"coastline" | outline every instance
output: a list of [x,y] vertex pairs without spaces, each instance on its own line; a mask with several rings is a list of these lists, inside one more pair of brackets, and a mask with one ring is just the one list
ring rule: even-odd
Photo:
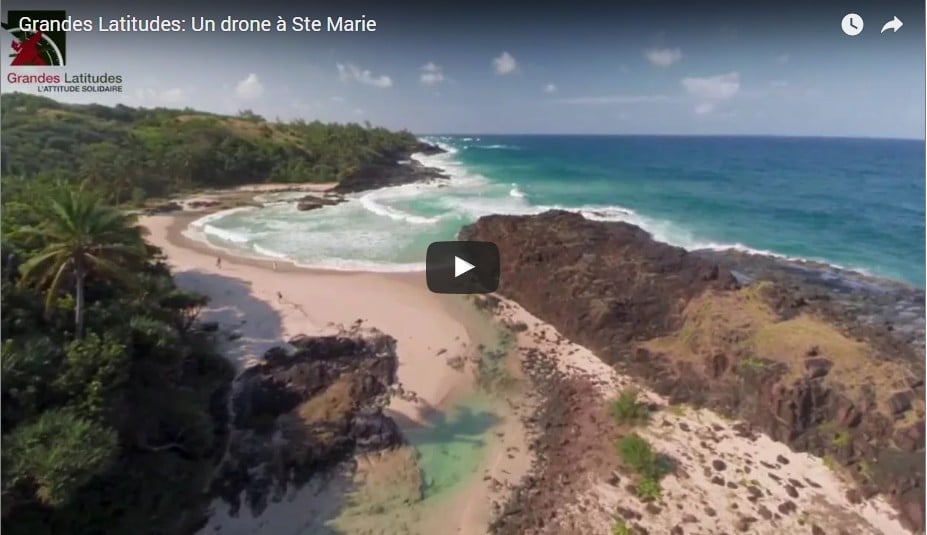
[[[314,335],[334,334],[343,326],[362,324],[376,328],[397,339],[399,394],[391,397],[387,412],[398,423],[403,435],[435,425],[432,418],[452,409],[475,390],[472,374],[448,365],[451,355],[472,363],[478,361],[481,349],[489,343],[489,322],[462,296],[439,296],[426,290],[423,273],[369,273],[307,269],[288,262],[245,257],[183,235],[189,223],[210,213],[209,209],[141,217],[140,224],[148,230],[148,241],[162,250],[180,288],[209,295],[210,301],[201,314],[202,321],[219,323],[219,330],[226,335],[223,351],[239,372],[260,359],[267,350],[301,334]],[[490,518],[490,498],[501,500],[505,489],[514,484],[528,468],[525,457],[509,455],[509,448],[523,445],[522,422],[509,414],[495,420],[478,452],[480,472],[467,475],[445,499],[426,501],[423,506],[443,513],[417,513],[408,521],[411,533],[438,517],[445,523],[449,515],[459,520],[460,533],[483,533]],[[290,489],[288,497],[271,505],[257,518],[242,512],[230,517],[221,501],[213,502],[213,514],[202,533],[251,533],[267,528],[269,522],[283,530],[305,525],[307,512],[334,508],[330,492],[347,492],[356,482],[339,488],[337,482],[320,494],[320,488]],[[396,456],[415,448],[403,447],[398,452],[367,455],[357,461],[359,481],[384,468],[395,478],[417,467],[395,462]],[[393,461],[376,462],[382,456]]]
[[[565,338],[553,326],[537,318],[514,301],[500,298],[494,312],[504,323],[528,326],[517,335],[522,364],[540,392],[542,409],[533,418],[532,450],[542,453],[530,476],[518,487],[493,526],[494,534],[608,533],[617,522],[653,533],[689,533],[743,531],[763,534],[796,533],[907,533],[885,496],[862,499],[854,495],[852,483],[841,478],[823,459],[796,451],[739,421],[734,421],[708,409],[671,405],[669,399],[644,386],[639,380],[616,371],[588,349]],[[613,440],[625,431],[615,427],[606,409],[608,401],[626,389],[636,389],[653,410],[650,425],[637,431],[674,462],[674,471],[663,480],[663,495],[655,501],[639,498],[627,474],[618,472]]]
[[[513,301],[503,300],[502,308],[491,311],[502,324],[523,323],[530,327],[519,333],[515,358],[528,369],[544,359],[557,370],[557,377],[529,375],[531,387],[542,392],[523,397],[485,442],[480,470],[442,498],[398,503],[394,494],[382,490],[384,484],[406,497],[416,495],[413,473],[418,473],[415,446],[361,457],[344,468],[347,476],[325,492],[294,490],[282,504],[272,504],[261,517],[245,520],[218,513],[205,529],[248,534],[267,528],[270,515],[286,529],[287,522],[305,523],[306,510],[321,518],[335,516],[336,526],[349,532],[392,533],[382,525],[401,525],[403,533],[426,533],[441,529],[448,518],[459,518],[460,533],[530,533],[546,533],[525,510],[558,508],[564,511],[556,522],[549,518],[540,522],[570,530],[608,531],[619,513],[631,524],[662,533],[693,522],[719,530],[745,525],[755,533],[778,533],[780,529],[807,530],[811,524],[830,532],[845,523],[859,532],[893,533],[904,529],[891,505],[881,496],[861,501],[823,459],[799,452],[758,432],[741,433],[742,425],[706,409],[680,411],[668,407],[667,399],[645,388],[643,382],[617,372],[585,348],[563,338],[551,325],[533,317]],[[446,356],[459,356],[472,363],[479,361],[479,348],[488,343],[486,321],[465,298],[433,295],[425,289],[423,272],[380,272],[305,267],[287,260],[240,253],[187,233],[190,223],[201,218],[249,207],[217,207],[144,217],[143,225],[154,228],[153,241],[181,263],[173,269],[183,278],[190,269],[209,276],[235,279],[281,316],[278,344],[296,334],[322,334],[359,321],[397,337],[402,390],[415,396],[394,398],[388,410],[405,435],[429,425],[429,415],[445,414],[474,391],[471,379],[449,367]],[[617,391],[628,386],[641,390],[658,409],[659,429],[645,430],[645,437],[680,461],[680,471],[665,482],[665,501],[643,504],[626,484],[616,485],[613,439],[614,429],[589,428],[577,435],[561,435],[557,427],[584,427],[577,421],[588,415],[592,422],[609,420],[602,409]],[[837,268],[734,253],[695,251],[694,255],[713,256],[749,267],[745,274],[786,263],[818,274],[825,282]],[[572,404],[575,415],[556,421],[543,416],[553,403],[567,406],[590,388],[598,392],[584,402],[591,410]],[[568,458],[590,454],[594,460],[571,469],[550,461],[552,453]],[[712,460],[719,460],[739,475],[709,473]],[[569,495],[550,489],[576,474]],[[342,492],[349,501],[338,507],[325,493]],[[746,476],[759,458],[765,475]],[[525,492],[543,495],[547,503],[530,503]],[[578,444],[573,450],[551,442],[553,438]],[[518,522],[520,531],[507,530],[501,519]],[[247,352],[257,359],[267,347],[259,345]],[[861,274],[847,281],[875,280]],[[229,291],[223,284],[207,293]],[[906,292],[902,283],[885,282]],[[622,504],[640,503],[642,511]],[[758,498],[756,489],[763,489],[767,498]],[[676,505],[676,513],[667,514],[667,506]],[[814,485],[801,478],[812,473]],[[539,483],[552,474],[558,478]],[[540,427],[539,420],[555,429]],[[704,468],[703,476],[691,476]]]

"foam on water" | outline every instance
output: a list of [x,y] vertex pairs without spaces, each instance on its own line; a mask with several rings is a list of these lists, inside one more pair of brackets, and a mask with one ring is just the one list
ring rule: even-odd
[[[687,249],[734,250],[795,260],[807,259],[857,271],[824,259],[782,254],[736,241],[709,239],[715,232],[704,226],[691,225],[692,219],[681,215],[681,222],[612,203],[591,204],[583,201],[599,198],[612,201],[636,195],[653,194],[680,194],[673,190],[659,190],[645,182],[638,186],[642,190],[620,190],[621,184],[576,178],[571,167],[542,160],[541,167],[519,155],[528,153],[515,145],[504,143],[486,143],[469,147],[467,142],[480,142],[479,138],[431,137],[423,140],[437,145],[448,152],[436,154],[415,154],[411,157],[422,165],[440,169],[449,179],[391,187],[349,195],[345,203],[300,213],[291,202],[302,193],[264,194],[257,199],[265,205],[259,209],[247,208],[220,212],[197,220],[190,226],[202,232],[198,238],[248,254],[291,260],[301,265],[331,269],[387,271],[417,271],[423,269],[424,252],[430,242],[454,238],[462,226],[488,214],[531,215],[554,209],[578,212],[589,220],[626,222],[641,227],[658,240]],[[533,178],[535,169],[548,174]],[[513,148],[521,152],[508,154],[505,149]],[[491,149],[475,160],[482,149]],[[721,232],[720,236],[737,234]]]

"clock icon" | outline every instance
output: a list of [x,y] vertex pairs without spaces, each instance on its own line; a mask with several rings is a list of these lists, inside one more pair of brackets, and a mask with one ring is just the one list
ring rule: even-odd
[[843,17],[841,26],[844,33],[850,36],[856,36],[862,32],[864,24],[862,17],[855,13],[849,13]]

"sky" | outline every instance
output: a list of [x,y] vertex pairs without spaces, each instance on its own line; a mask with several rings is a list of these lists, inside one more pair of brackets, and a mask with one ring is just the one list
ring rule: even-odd
[[[711,2],[505,2],[412,3],[398,2],[249,2],[195,3],[163,0],[155,7],[130,7],[109,0],[8,2],[3,9],[64,9],[75,18],[119,17],[224,18],[358,17],[363,14],[377,21],[377,31],[365,33],[69,32],[67,67],[45,69],[50,72],[120,74],[124,80],[123,94],[74,94],[54,97],[60,100],[151,107],[188,107],[221,113],[249,109],[268,118],[364,122],[421,133],[753,134],[925,138],[924,2],[895,0]],[[852,11],[864,19],[864,32],[852,38],[841,31],[841,19]],[[904,24],[898,32],[879,33],[883,23],[897,16]],[[37,89],[8,83],[5,67],[2,91]],[[41,67],[21,67],[16,72],[43,72]]]

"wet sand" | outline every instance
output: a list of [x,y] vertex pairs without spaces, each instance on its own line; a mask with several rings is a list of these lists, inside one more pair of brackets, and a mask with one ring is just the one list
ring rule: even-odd
[[[265,351],[299,334],[331,334],[358,321],[387,333],[397,339],[398,377],[405,395],[391,399],[389,411],[413,445],[387,455],[387,461],[376,455],[359,460],[353,483],[337,477],[326,486],[292,489],[280,503],[273,503],[256,519],[246,512],[231,518],[220,503],[203,533],[304,532],[307,528],[320,529],[315,518],[334,518],[332,525],[354,526],[349,532],[390,533],[433,533],[436,526],[456,526],[455,533],[485,533],[490,515],[490,500],[503,494],[506,486],[495,482],[517,480],[527,469],[527,462],[506,449],[518,443],[523,424],[497,400],[487,399],[472,407],[475,389],[472,365],[460,370],[448,363],[453,356],[472,364],[479,358],[478,346],[487,344],[491,324],[463,297],[432,294],[426,287],[423,273],[390,274],[312,270],[277,260],[243,257],[185,236],[189,223],[209,212],[197,211],[143,217],[140,222],[148,231],[148,241],[162,249],[180,287],[211,297],[201,319],[218,322],[222,331],[235,334],[223,350],[239,372],[262,357]],[[440,490],[415,507],[391,508],[388,504],[395,498],[421,489],[401,489],[396,480],[414,486],[416,470],[430,460],[434,472],[449,477],[448,493]],[[405,528],[399,532],[383,520],[394,511]],[[348,493],[346,501],[333,495]],[[422,472],[428,478],[428,466]]]

